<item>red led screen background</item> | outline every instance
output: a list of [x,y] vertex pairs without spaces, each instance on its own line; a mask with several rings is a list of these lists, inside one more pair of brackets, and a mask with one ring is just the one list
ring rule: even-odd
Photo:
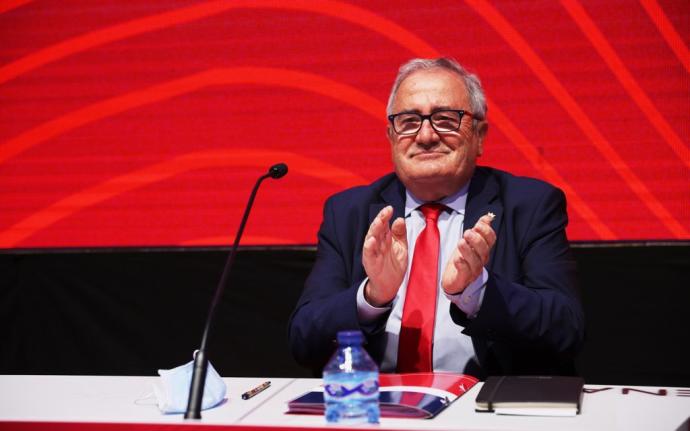
[[268,180],[260,191],[242,243],[246,245],[314,244],[324,198],[342,188],[369,183],[392,169],[385,133],[385,103],[398,66],[411,57],[452,56],[480,75],[488,96],[490,129],[480,163],[547,180],[567,192],[570,218],[569,238],[582,241],[690,239],[690,1],[394,1],[114,1],[0,1],[0,248],[135,246],[183,246],[228,244],[236,229],[253,183],[273,162],[288,162],[291,172],[279,181]]

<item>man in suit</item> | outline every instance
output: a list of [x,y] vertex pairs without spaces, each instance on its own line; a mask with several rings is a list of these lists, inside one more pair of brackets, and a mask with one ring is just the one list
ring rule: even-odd
[[318,373],[335,349],[334,338],[339,330],[360,329],[366,335],[368,350],[384,372],[445,371],[471,374],[481,378],[493,374],[573,374],[572,359],[583,342],[584,319],[576,288],[575,269],[565,232],[567,221],[565,197],[560,190],[544,182],[476,165],[488,128],[485,97],[478,78],[449,58],[429,60],[417,59],[402,65],[388,101],[388,134],[395,171],[367,186],[353,188],[330,197],[325,204],[323,222],[319,230],[317,258],[289,324],[289,339],[296,361]]

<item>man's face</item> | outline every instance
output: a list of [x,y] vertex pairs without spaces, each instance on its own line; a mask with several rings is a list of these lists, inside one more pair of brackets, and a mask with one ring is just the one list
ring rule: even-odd
[[[482,143],[487,124],[483,121],[478,124],[476,132],[472,126],[472,117],[465,115],[458,130],[453,132],[438,133],[431,126],[429,120],[424,121],[418,133],[413,135],[397,135],[389,124],[388,135],[391,144],[393,161],[397,175],[409,190],[417,197],[424,200],[436,200],[454,193],[468,182],[473,173],[477,157],[482,154]],[[394,100],[392,113],[411,112],[427,115],[442,109],[460,109],[471,112],[469,100],[463,80],[458,75],[443,69],[420,70],[407,77],[399,87]]]

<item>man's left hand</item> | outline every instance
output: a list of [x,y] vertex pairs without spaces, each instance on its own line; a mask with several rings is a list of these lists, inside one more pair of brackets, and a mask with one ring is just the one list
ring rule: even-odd
[[496,235],[491,226],[491,222],[493,219],[493,214],[488,214],[481,217],[477,222],[473,228],[465,231],[444,270],[441,282],[442,287],[445,292],[452,295],[460,293],[472,282],[481,275],[483,267],[488,261],[490,252],[496,241]]

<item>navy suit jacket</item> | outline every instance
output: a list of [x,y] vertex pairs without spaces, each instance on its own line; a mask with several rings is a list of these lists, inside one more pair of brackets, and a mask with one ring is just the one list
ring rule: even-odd
[[[576,285],[575,265],[565,233],[567,218],[565,197],[561,190],[539,180],[515,176],[493,168],[477,167],[471,181],[465,211],[464,229],[472,228],[482,215],[492,211],[496,216],[492,225],[498,237],[486,267],[489,277],[480,311],[472,320],[452,303],[448,310],[459,331],[471,337],[481,369],[465,369],[466,373],[482,378],[500,374],[574,374],[573,357],[582,345],[584,334],[584,318]],[[363,325],[358,322],[356,300],[357,289],[366,276],[362,263],[363,240],[372,220],[384,206],[393,205],[395,218],[404,216],[405,188],[395,174],[390,174],[367,186],[356,187],[334,195],[326,201],[322,224],[319,231],[316,261],[289,324],[289,340],[295,360],[318,374],[334,351],[336,333],[341,330],[360,329],[365,333],[369,354],[380,364],[385,346],[385,325],[388,315],[372,325]]]

